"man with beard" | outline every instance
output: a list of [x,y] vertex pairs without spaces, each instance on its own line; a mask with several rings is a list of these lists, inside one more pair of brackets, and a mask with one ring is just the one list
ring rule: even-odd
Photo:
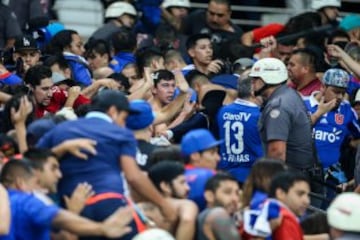
[[[360,138],[360,127],[358,123],[358,118],[356,112],[351,107],[350,103],[343,99],[349,82],[349,74],[343,70],[339,69],[330,69],[323,75],[323,85],[321,88],[320,92],[315,92],[309,97],[305,99],[305,104],[309,112],[312,114],[313,130],[317,152],[324,169],[326,169],[339,161],[340,153],[340,148],[345,138],[346,138],[350,135],[356,138]],[[333,108],[325,114],[320,115],[316,112],[320,106],[321,102],[328,103],[332,103]]]
[[235,223],[232,219],[232,216],[237,212],[239,205],[239,186],[236,179],[225,173],[219,173],[208,180],[205,187],[205,191],[204,195],[207,203],[207,208],[198,215],[198,221],[197,240],[204,240],[213,239],[222,240],[231,240],[240,239],[239,235],[236,228]]
[[165,221],[163,216],[155,205],[149,202],[143,202],[137,205],[144,211],[145,215],[159,227],[165,229],[173,234],[177,240],[183,240],[194,239],[196,224],[196,218],[198,213],[198,209],[192,201],[186,199],[190,189],[185,177],[185,167],[179,162],[164,160],[154,165],[149,169],[148,174],[149,178],[155,186],[170,203],[175,210],[176,208],[176,219],[175,224],[169,224],[169,222]]

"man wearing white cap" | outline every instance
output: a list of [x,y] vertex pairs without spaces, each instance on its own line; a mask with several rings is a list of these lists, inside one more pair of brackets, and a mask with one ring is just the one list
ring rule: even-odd
[[343,193],[336,198],[331,204],[327,211],[327,216],[328,222],[330,226],[330,234],[333,240],[351,240],[360,239],[360,195],[356,193]]
[[321,17],[322,24],[334,23],[337,19],[339,16],[339,9],[341,6],[341,0],[312,0],[311,7],[311,8],[319,13]]
[[187,16],[190,8],[190,1],[188,0],[164,0],[161,6],[162,10],[162,14],[165,19],[173,26],[178,30],[180,29],[180,24],[183,18]]
[[101,39],[105,40],[109,42],[112,34],[116,32],[122,27],[132,28],[136,22],[137,12],[133,5],[129,3],[121,1],[117,1],[108,6],[105,12],[105,20],[106,24],[105,24],[94,32],[90,39]]
[[[297,91],[286,86],[286,82],[288,78],[288,72],[284,63],[278,59],[274,58],[263,58],[255,63],[252,68],[249,76],[253,78],[253,88],[256,96],[263,96],[265,103],[259,123],[259,129],[266,155],[270,157],[283,160],[291,168],[302,172],[312,179],[322,179],[321,173],[317,170],[321,170],[317,166],[317,158],[313,146],[311,121],[306,108],[301,97]],[[318,193],[322,193],[321,187],[312,180],[312,191]],[[320,206],[320,201],[312,204]]]

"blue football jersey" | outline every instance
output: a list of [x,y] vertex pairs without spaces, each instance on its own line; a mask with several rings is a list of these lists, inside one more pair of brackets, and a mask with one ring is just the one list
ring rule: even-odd
[[230,170],[236,168],[250,168],[254,162],[256,160],[264,155],[262,147],[260,135],[258,129],[258,123],[260,115],[260,108],[255,104],[251,102],[239,99],[237,99],[234,103],[222,107],[219,112],[217,117],[219,130],[219,137],[225,141],[220,146],[220,153],[221,159],[218,165],[219,169]]
[[[333,164],[337,163],[339,161],[341,145],[346,137],[350,135],[354,136],[356,138],[360,138],[360,127],[358,122],[358,118],[356,112],[352,108],[348,101],[343,101],[340,105],[338,109],[329,112],[320,117],[313,127],[313,136],[315,140],[315,144],[318,155],[321,162],[324,168],[327,168]],[[315,113],[318,107],[318,102],[313,95],[303,99],[308,110],[311,114]]]

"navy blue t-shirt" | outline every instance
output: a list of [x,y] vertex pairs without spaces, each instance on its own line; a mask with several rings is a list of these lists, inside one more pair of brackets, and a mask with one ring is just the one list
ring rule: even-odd
[[66,140],[78,138],[87,138],[97,141],[96,147],[97,155],[88,154],[88,160],[80,159],[70,154],[64,155],[60,161],[60,166],[63,176],[60,181],[58,191],[61,196],[66,195],[70,196],[78,184],[86,181],[91,184],[96,194],[107,192],[124,193],[123,182],[121,174],[120,156],[129,156],[133,157],[135,162],[136,150],[136,141],[131,131],[125,128],[120,127],[114,123],[110,122],[110,119],[105,114],[98,112],[91,112],[85,118],[81,118],[77,120],[64,122],[58,125],[37,142],[39,147],[51,148]]

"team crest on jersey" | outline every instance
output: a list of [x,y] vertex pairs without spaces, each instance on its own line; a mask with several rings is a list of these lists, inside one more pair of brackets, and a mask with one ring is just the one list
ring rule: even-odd
[[344,115],[342,114],[336,113],[335,116],[335,121],[338,125],[342,125],[344,121]]

